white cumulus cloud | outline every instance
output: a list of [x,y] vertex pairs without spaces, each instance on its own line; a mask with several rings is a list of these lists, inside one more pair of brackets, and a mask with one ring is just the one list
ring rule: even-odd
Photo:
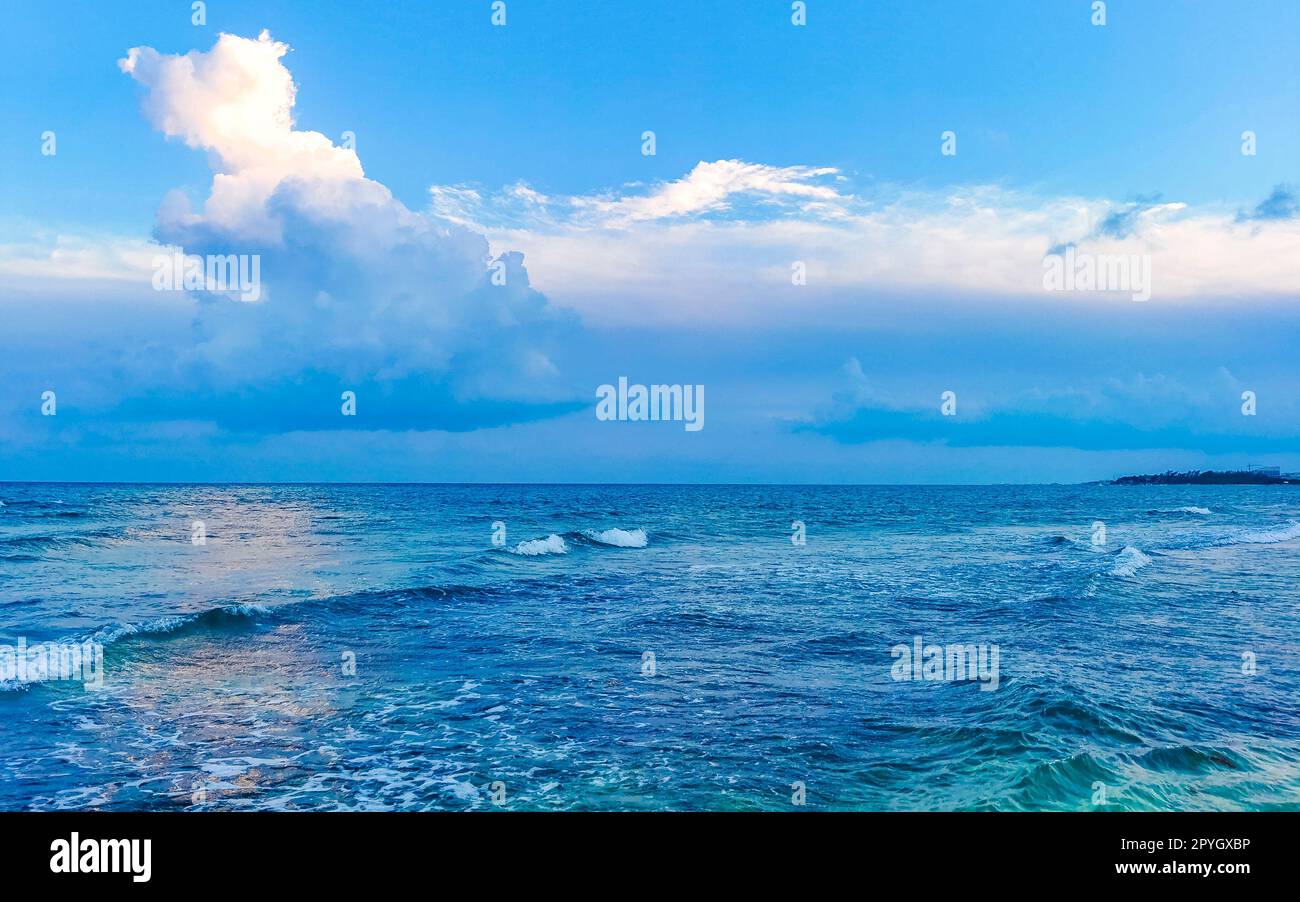
[[198,211],[179,191],[168,194],[158,213],[156,239],[192,254],[257,254],[261,259],[262,299],[255,304],[205,297],[199,307],[197,362],[227,382],[289,376],[296,371],[332,371],[356,379],[445,378],[459,396],[485,391],[516,398],[546,395],[554,371],[542,346],[549,330],[566,327],[573,317],[558,315],[530,285],[519,254],[491,254],[487,238],[459,223],[408,209],[383,185],[366,177],[355,151],[335,145],[321,133],[296,128],[293,113],[297,87],[283,61],[290,48],[264,31],[256,40],[223,33],[210,50],[169,56],[147,47],[133,47],[118,65],[143,87],[142,110],[157,130],[207,154],[214,172],[210,194]]

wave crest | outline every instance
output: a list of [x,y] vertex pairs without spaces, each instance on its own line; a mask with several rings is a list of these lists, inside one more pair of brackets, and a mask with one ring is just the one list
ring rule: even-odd
[[1110,575],[1122,577],[1134,577],[1138,570],[1151,563],[1151,559],[1139,549],[1131,545],[1127,545],[1116,554],[1114,563],[1110,571]]
[[89,636],[89,640],[104,645],[131,637],[141,637],[158,636],[176,633],[191,627],[212,626],[222,626],[233,620],[245,620],[255,618],[269,612],[268,606],[252,603],[235,603],[193,613],[164,616],[147,622],[132,624],[119,624],[101,628]]
[[648,544],[648,538],[644,529],[640,528],[629,530],[617,528],[612,528],[601,531],[585,530],[582,534],[592,541],[601,544],[618,547],[631,548],[643,548]]
[[1208,516],[1214,513],[1207,507],[1189,505],[1175,508],[1154,508],[1146,511],[1146,515],[1152,517],[1159,517],[1173,515]]
[[515,554],[523,556],[536,556],[548,554],[566,554],[569,549],[564,539],[556,534],[552,534],[544,539],[537,539],[527,540],[519,543],[511,551]]
[[1214,543],[1220,546],[1226,546],[1246,544],[1276,544],[1300,539],[1300,521],[1292,520],[1285,526],[1264,530],[1246,529],[1238,530],[1228,534]]

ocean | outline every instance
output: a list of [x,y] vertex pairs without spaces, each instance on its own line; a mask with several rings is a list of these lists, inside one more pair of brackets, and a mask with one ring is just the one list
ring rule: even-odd
[[[1300,809],[1300,496],[1293,487],[1108,486],[208,485],[0,484],[0,664],[11,668],[0,684],[0,809],[349,810],[1120,810]],[[19,643],[102,648],[98,680],[18,678]]]

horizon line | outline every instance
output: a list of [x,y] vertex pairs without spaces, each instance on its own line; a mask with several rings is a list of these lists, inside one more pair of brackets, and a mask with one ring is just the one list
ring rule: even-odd
[[449,486],[498,486],[559,487],[582,486],[742,487],[872,488],[891,487],[932,487],[936,488],[1081,486],[1112,484],[1120,477],[1072,482],[997,482],[975,483],[885,482],[622,482],[579,481],[573,482],[549,481],[530,482],[518,481],[445,481],[267,480],[256,481],[240,480],[218,481],[169,480],[0,480],[0,485],[30,486],[49,485],[100,486]]
[[823,482],[653,482],[583,481],[571,482],[549,481],[530,482],[520,481],[377,481],[331,480],[310,481],[296,480],[270,480],[254,481],[240,480],[218,481],[168,480],[0,480],[0,485],[165,485],[186,486],[311,485],[372,486],[656,486],[679,487],[906,487],[1069,486],[1104,484],[1113,480],[1093,480],[1078,482],[915,483],[907,482],[877,483]]

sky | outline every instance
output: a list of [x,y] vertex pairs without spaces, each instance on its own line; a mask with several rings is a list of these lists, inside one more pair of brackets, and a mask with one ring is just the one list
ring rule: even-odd
[[[685,2],[665,4],[459,0],[365,5],[219,2],[45,3],[5,9],[0,34],[0,198],[0,480],[930,483],[1072,482],[1169,469],[1274,465],[1300,471],[1300,7],[1288,1],[1227,5],[1121,0],[1060,2]],[[702,386],[704,425],[598,419],[598,391],[623,377],[631,384]],[[257,261],[255,292],[159,284],[158,271],[180,256]],[[1051,265],[1124,268],[1125,285],[1049,280]]]

